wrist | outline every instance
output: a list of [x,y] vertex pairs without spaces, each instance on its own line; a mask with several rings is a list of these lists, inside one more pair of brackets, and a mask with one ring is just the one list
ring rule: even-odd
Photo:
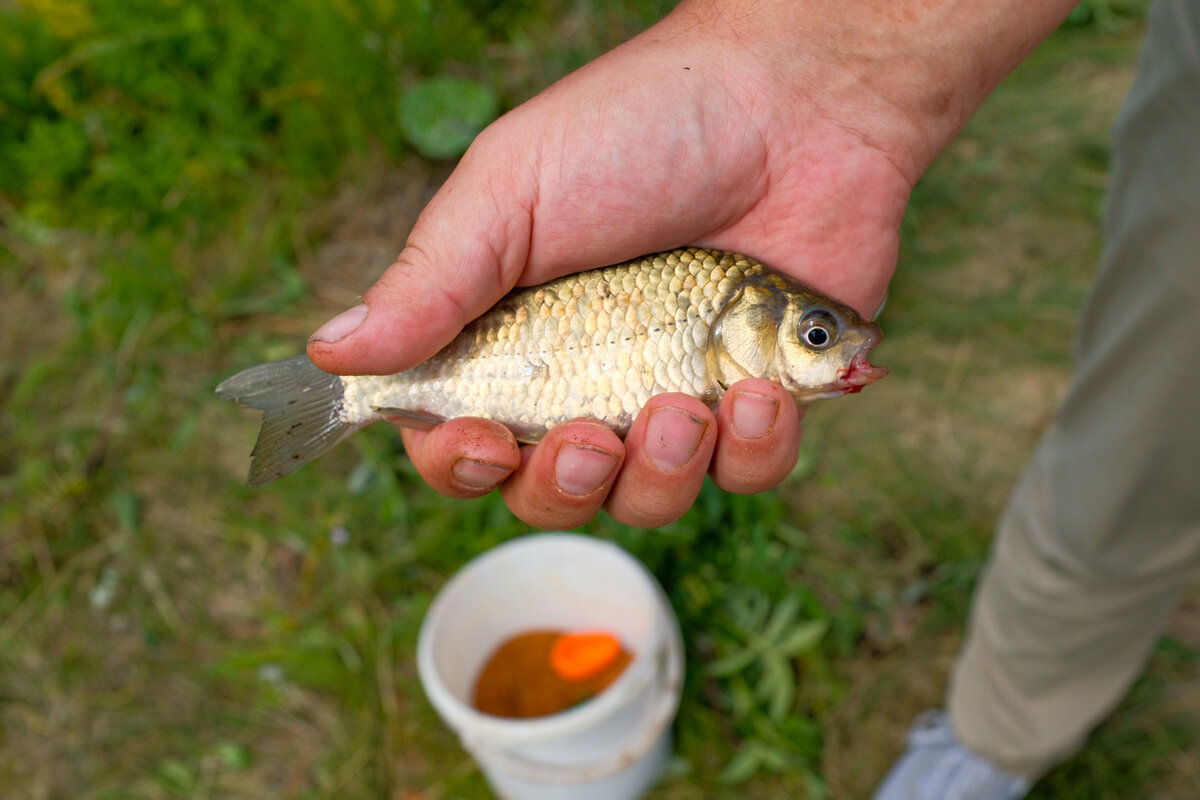
[[776,79],[788,83],[797,103],[807,103],[825,118],[854,132],[867,144],[883,151],[913,183],[1000,81],[1061,22],[1077,0],[862,0],[848,4],[842,0],[684,0],[666,21],[669,30],[684,37],[699,32],[748,53]]

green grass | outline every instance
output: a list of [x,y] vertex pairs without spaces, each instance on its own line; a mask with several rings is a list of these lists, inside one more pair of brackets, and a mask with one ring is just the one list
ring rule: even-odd
[[[413,661],[416,631],[436,588],[470,557],[525,530],[495,498],[452,503],[424,488],[382,425],[266,491],[240,485],[257,422],[211,396],[216,383],[238,366],[295,352],[309,332],[371,282],[448,166],[418,159],[398,113],[434,77],[509,106],[643,25],[666,4],[526,0],[502,6],[481,2],[133,3],[35,0],[0,10],[0,348],[0,783],[11,796],[38,798],[485,798],[483,781],[419,692]],[[800,467],[780,492],[732,498],[709,488],[684,521],[650,533],[599,520],[587,529],[635,551],[660,577],[680,617],[688,647],[688,678],[677,730],[680,754],[655,798],[863,797],[896,752],[912,715],[937,703],[993,519],[1067,382],[1073,318],[1096,260],[1109,119],[1129,78],[1139,25],[1106,3],[1088,24],[1062,31],[999,91],[919,187],[905,224],[905,254],[884,321],[888,339],[878,356],[895,374],[865,394],[810,411]],[[1192,797],[1197,776],[1195,669],[1200,650],[1192,602],[1133,694],[1083,754],[1048,778],[1039,798]],[[473,107],[452,91],[434,104],[469,126]]]

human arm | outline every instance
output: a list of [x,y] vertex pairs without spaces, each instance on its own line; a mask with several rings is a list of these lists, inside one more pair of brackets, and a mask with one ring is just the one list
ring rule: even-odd
[[[905,0],[846,3],[835,0],[685,0],[659,24],[549,88],[485,129],[420,217],[400,257],[363,298],[368,309],[341,319],[362,322],[356,330],[321,329],[308,346],[315,364],[335,373],[394,372],[424,360],[510,288],[688,243],[745,252],[868,314],[879,305],[896,261],[900,218],[914,182],[1001,78],[1067,14],[1069,2]],[[604,427],[586,421],[558,427],[538,447],[522,448],[495,423],[458,419],[427,433],[404,431],[405,444],[422,475],[438,490],[457,497],[479,494],[500,483],[507,503],[525,520],[547,527],[574,527],[603,505],[622,522],[663,525],[689,508],[707,470],[724,489],[758,492],[780,481],[794,464],[800,417],[777,386],[734,386],[716,416],[692,397],[654,398],[623,443]],[[743,419],[774,417],[759,436],[739,435],[733,418],[740,404]],[[592,491],[567,492],[563,482],[599,476]]]

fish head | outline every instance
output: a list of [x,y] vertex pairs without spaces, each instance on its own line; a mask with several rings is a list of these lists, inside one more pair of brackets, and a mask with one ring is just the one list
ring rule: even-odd
[[883,338],[879,327],[844,304],[831,299],[790,278],[773,272],[746,277],[720,311],[709,331],[707,359],[710,374],[723,389],[740,379],[753,377],[771,379],[785,388],[799,404],[856,392],[887,374],[886,368],[870,364],[868,354]]

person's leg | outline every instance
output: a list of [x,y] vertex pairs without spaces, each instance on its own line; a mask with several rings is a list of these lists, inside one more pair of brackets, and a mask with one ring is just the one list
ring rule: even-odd
[[1142,670],[1185,583],[1200,561],[1200,0],[1159,0],[1152,9],[1138,74],[1115,130],[1113,171],[1105,222],[1108,245],[1097,282],[1081,319],[1074,385],[1000,522],[991,560],[976,594],[966,646],[952,677],[948,703],[953,731],[970,750],[1012,774],[1035,777],[1076,750],[1096,724],[1110,712]]

